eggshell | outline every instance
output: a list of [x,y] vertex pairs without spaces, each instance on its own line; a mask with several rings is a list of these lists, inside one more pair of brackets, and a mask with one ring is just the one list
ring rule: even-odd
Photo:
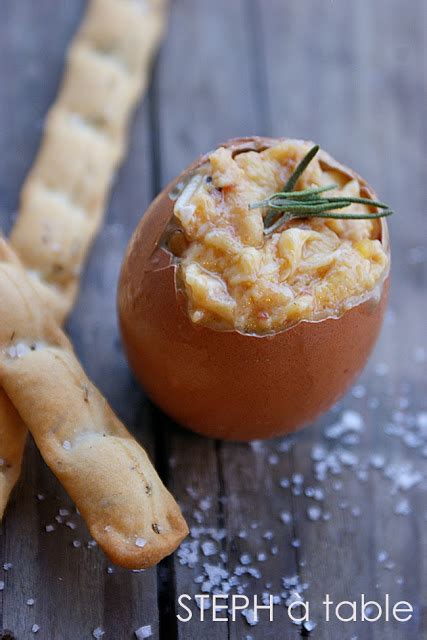
[[[168,251],[159,243],[173,212],[173,202],[168,194],[190,173],[208,159],[208,154],[194,163],[160,193],[148,209],[135,230],[123,262],[118,293],[118,310],[124,346],[133,371],[150,397],[163,411],[180,424],[206,436],[243,441],[290,433],[311,422],[340,398],[364,366],[379,334],[387,299],[388,276],[377,295],[351,308],[339,317],[313,322],[303,321],[272,336],[245,335],[235,331],[220,331],[194,324],[187,316],[185,294],[175,287],[175,267]],[[230,147],[237,153],[250,149],[261,150],[278,143],[278,139],[254,137],[230,140],[224,146]],[[318,157],[322,164],[359,180],[364,197],[376,196],[362,179],[321,151]],[[388,252],[389,246],[386,220],[381,219],[381,240]]]

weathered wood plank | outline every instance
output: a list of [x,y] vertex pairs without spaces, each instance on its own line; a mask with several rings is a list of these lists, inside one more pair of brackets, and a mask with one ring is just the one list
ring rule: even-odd
[[[375,5],[374,20],[385,19],[385,28],[398,55],[393,55],[389,47],[383,47],[375,40],[374,59],[378,60],[383,80],[388,92],[378,91],[376,98],[384,124],[381,155],[385,160],[386,172],[377,166],[379,184],[389,199],[395,203],[400,214],[392,226],[394,246],[393,284],[391,294],[391,308],[394,314],[386,328],[379,359],[390,367],[385,379],[389,392],[380,424],[384,428],[388,422],[397,424],[422,410],[426,410],[425,382],[427,378],[427,364],[417,362],[416,351],[425,341],[425,325],[423,318],[427,312],[426,285],[427,280],[426,255],[422,261],[417,258],[423,238],[425,252],[425,214],[427,199],[423,188],[424,176],[422,161],[427,140],[424,109],[427,99],[427,68],[426,57],[427,11],[424,3],[415,3],[411,12],[402,15],[398,2],[387,3],[382,1]],[[410,491],[390,491],[390,482],[380,476],[375,488],[375,528],[377,540],[383,540],[383,547],[389,554],[388,563],[396,565],[392,570],[379,572],[381,591],[393,593],[397,599],[405,599],[416,604],[416,615],[409,625],[393,625],[393,638],[416,638],[425,633],[427,627],[426,586],[427,533],[422,523],[426,491],[425,473],[427,468],[420,446],[415,447],[410,438],[411,429],[406,426],[400,438],[382,435],[382,445],[389,460],[394,464],[410,465],[411,472],[424,473],[424,484],[418,484]],[[412,511],[406,515],[396,515],[396,511],[402,512],[402,504]],[[381,626],[376,625],[374,638],[381,638]],[[379,118],[371,111],[370,122],[377,122]],[[393,481],[404,478],[401,473],[393,475]]]
[[258,126],[252,92],[248,36],[246,26],[246,3],[242,0],[214,3],[208,1],[178,0],[173,5],[169,33],[159,65],[158,89],[159,131],[161,150],[161,180],[164,185],[198,156],[229,138],[241,135],[250,135],[258,130]]
[[[220,458],[227,501],[225,505],[225,520],[227,527],[227,548],[229,566],[255,571],[254,576],[244,575],[243,584],[247,584],[244,593],[250,597],[250,608],[254,608],[253,595],[257,596],[260,605],[268,605],[270,600],[262,600],[262,594],[278,596],[299,586],[299,581],[293,581],[298,574],[298,552],[295,546],[295,526],[293,514],[293,496],[281,486],[291,480],[293,474],[292,439],[277,439],[271,442],[246,444],[227,443],[221,445]],[[299,629],[290,622],[282,600],[281,605],[274,608],[274,620],[270,622],[269,611],[260,610],[258,624],[252,629],[248,628],[247,620],[241,616],[237,617],[236,623],[230,625],[230,638],[237,640],[250,633],[257,637],[274,640],[277,636],[278,629],[290,639],[299,637]],[[285,588],[284,580],[293,585],[292,589]]]
[[[170,33],[161,58],[156,88],[159,103],[160,179],[162,186],[199,154],[207,151],[228,138],[259,132],[264,126],[257,102],[254,98],[253,56],[248,3],[220,1],[215,3],[180,0],[174,4]],[[238,578],[242,584],[249,583],[244,593],[262,593],[264,581],[271,580],[278,581],[284,566],[293,573],[295,569],[293,552],[279,561],[269,551],[277,542],[263,538],[267,530],[278,525],[262,491],[269,491],[267,455],[256,455],[251,446],[219,444],[172,428],[165,435],[169,444],[170,486],[183,504],[185,513],[193,527],[190,542],[198,551],[192,569],[181,565],[179,558],[174,559],[175,600],[182,593],[193,595],[210,589],[198,580],[211,584],[215,579],[212,567],[225,569],[223,590],[236,569],[248,569],[240,562],[245,553],[253,557],[267,548],[268,554],[262,580],[245,575]],[[206,622],[195,621],[177,624],[177,636],[183,640],[202,636],[207,639],[246,637],[252,630],[239,613],[235,623]],[[264,625],[265,638],[273,637],[274,630]],[[226,530],[225,539],[215,539],[222,529]],[[212,611],[208,610],[205,615],[212,620]],[[189,561],[189,546],[187,553],[183,561]],[[262,479],[266,475],[266,485]]]
[[66,48],[78,24],[85,5],[84,0],[80,0],[63,7],[48,0],[41,0],[36,7],[30,2],[15,3],[11,0],[5,0],[1,5],[0,71],[2,80],[0,84],[0,108],[2,114],[0,168],[1,181],[0,192],[2,232],[7,233],[12,223],[13,215],[17,209],[20,188],[32,163],[40,141],[42,124],[47,110],[55,96],[62,73]]
[[[43,637],[65,640],[92,636],[93,630],[99,627],[111,638],[131,638],[135,630],[144,625],[152,625],[153,639],[158,637],[157,586],[157,569],[139,573],[113,568],[99,550],[87,545],[90,539],[80,517],[32,445],[29,449],[23,479],[5,519],[2,538],[2,562],[10,562],[14,566],[0,577],[6,584],[3,593],[2,628],[10,629],[18,639],[32,638],[31,626],[37,624]],[[69,330],[84,367],[109,400],[114,408],[148,449],[153,451],[147,404],[132,379],[120,349],[115,308],[116,281],[123,253],[137,217],[152,196],[152,183],[148,115],[149,109],[147,100],[138,112],[132,133],[130,155],[118,177],[107,218],[108,222],[95,244],[85,277],[77,308],[69,324]],[[62,71],[66,46],[77,25],[85,4],[82,0],[66,6],[55,6],[48,0],[44,0],[35,6],[30,2],[17,3],[3,2],[0,35],[1,48],[0,75],[8,81],[0,83],[0,111],[3,123],[12,119],[12,127],[0,127],[0,148],[10,152],[0,154],[0,194],[3,229],[9,229],[17,205],[20,186],[38,146],[42,120],[55,94]],[[66,509],[71,514],[62,516],[63,524],[55,521],[60,509]],[[47,534],[45,527],[53,524],[55,530]],[[43,494],[44,500],[37,500],[36,493]],[[26,604],[31,597],[35,604]]]
[[[394,245],[394,263],[390,313],[374,357],[352,394],[348,394],[338,409],[298,437],[294,449],[295,470],[301,473],[310,487],[314,482],[311,457],[319,444],[339,455],[338,442],[324,437],[324,429],[345,409],[353,410],[365,422],[360,444],[348,446],[347,469],[321,484],[326,496],[319,506],[331,519],[309,523],[307,516],[308,500],[295,500],[297,533],[301,541],[300,554],[305,563],[300,576],[309,583],[308,593],[314,620],[319,622],[314,637],[326,639],[344,632],[366,638],[417,638],[422,632],[420,608],[425,600],[425,533],[415,510],[422,500],[423,490],[420,484],[407,495],[392,488],[400,476],[391,464],[409,465],[416,472],[426,471],[421,455],[385,433],[393,414],[410,399],[409,416],[424,408],[420,385],[423,373],[420,365],[414,369],[414,354],[421,345],[425,307],[422,291],[425,286],[425,267],[407,264],[419,241],[417,234],[424,223],[425,197],[421,193],[421,160],[426,131],[422,115],[425,102],[425,54],[426,12],[422,2],[412,4],[412,10],[403,15],[397,2],[326,3],[316,0],[310,3],[270,2],[268,11],[262,11],[262,28],[266,53],[272,133],[316,139],[340,159],[358,169],[402,214],[391,222]],[[331,623],[322,625],[323,611],[321,604],[326,591],[337,601],[358,598],[362,592],[380,601],[386,592],[397,600],[409,600],[417,610],[412,623],[389,625],[380,622],[370,625]],[[408,497],[413,509],[410,516],[395,515],[396,507]],[[376,29],[381,22],[381,39]],[[420,312],[414,314],[414,303]]]
[[[419,241],[427,203],[423,188],[423,156],[427,134],[423,107],[426,103],[425,35],[427,31],[425,3],[418,0],[403,14],[399,0],[360,0],[356,3],[296,2],[288,0],[207,1],[175,0],[168,40],[161,61],[148,123],[146,108],[138,114],[130,158],[119,178],[106,227],[94,249],[70,331],[85,366],[119,413],[153,451],[153,429],[157,434],[157,460],[168,484],[180,501],[193,527],[199,554],[194,567],[181,566],[179,555],[162,565],[161,637],[187,639],[259,638],[298,637],[298,628],[288,623],[283,606],[275,612],[275,621],[250,628],[240,616],[235,624],[176,623],[176,596],[201,592],[198,576],[208,577],[202,563],[221,566],[233,574],[245,553],[262,577],[243,576],[246,594],[262,593],[267,581],[271,593],[281,592],[281,578],[297,576],[299,586],[306,581],[318,639],[356,635],[364,640],[420,638],[427,625],[426,596],[425,480],[407,492],[392,487],[426,468],[420,445],[413,448],[415,428],[407,425],[399,435],[388,435],[388,423],[400,424],[397,412],[413,418],[426,409],[423,385],[426,375],[422,338],[424,330],[426,263]],[[121,255],[131,231],[152,194],[196,156],[230,136],[263,133],[313,138],[368,178],[402,214],[392,221],[394,260],[391,310],[375,355],[356,387],[335,410],[291,442],[278,440],[253,446],[215,443],[176,428],[147,403],[131,379],[119,347],[114,306],[115,283]],[[18,638],[28,639],[34,622],[52,638],[88,637],[97,625],[106,630],[106,637],[127,638],[141,624],[152,624],[154,637],[159,635],[155,570],[136,575],[118,570],[108,575],[107,564],[96,549],[74,548],[71,541],[88,539],[77,515],[67,518],[79,524],[76,531],[54,521],[60,507],[73,508],[31,445],[22,484],[12,504],[0,540],[2,559],[14,565],[0,576],[7,584],[0,597],[3,607],[3,628],[10,627]],[[41,120],[53,98],[62,72],[63,53],[83,7],[82,1],[63,8],[42,0],[36,6],[3,0],[0,28],[0,76],[9,80],[0,84],[0,114],[10,126],[0,128],[0,172],[0,201],[3,228],[9,228],[21,185],[38,145]],[[418,612],[410,626],[322,624],[321,602],[326,591],[340,601],[364,593],[379,600],[384,593],[413,602]],[[325,437],[325,429],[338,420],[344,410],[352,410],[365,423],[358,443]],[[347,451],[341,474],[319,481],[313,471],[320,444],[336,457]],[[224,559],[200,553],[200,544],[213,538]],[[410,473],[402,476],[391,464],[410,464]],[[48,535],[43,528],[52,521],[58,528]],[[47,499],[40,501],[34,495],[41,490]],[[184,547],[187,561],[192,548]]]

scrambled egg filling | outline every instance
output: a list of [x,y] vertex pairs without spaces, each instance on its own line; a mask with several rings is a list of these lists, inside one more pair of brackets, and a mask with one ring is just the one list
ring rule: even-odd
[[[247,151],[234,155],[230,149],[219,148],[191,179],[175,202],[174,213],[176,226],[169,243],[170,250],[177,256],[179,285],[186,291],[189,316],[193,322],[220,329],[235,329],[246,333],[263,334],[278,331],[300,320],[318,320],[332,315],[337,316],[369,295],[383,280],[388,268],[388,256],[380,240],[380,226],[378,220],[294,219],[269,236],[264,235],[263,209],[249,209],[248,205],[262,200],[281,189],[309,148],[307,144],[296,141],[285,141],[261,152]],[[316,157],[301,176],[296,186],[297,190],[334,183],[338,188],[330,194],[361,195],[358,181],[325,166]],[[370,211],[365,205],[354,204],[342,211]]]

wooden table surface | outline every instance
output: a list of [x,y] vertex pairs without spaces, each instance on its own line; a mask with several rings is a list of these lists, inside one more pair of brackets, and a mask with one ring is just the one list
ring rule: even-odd
[[[98,629],[105,631],[104,640],[132,638],[137,628],[151,624],[153,638],[189,640],[291,639],[300,637],[301,627],[290,622],[284,603],[297,589],[309,603],[314,639],[413,640],[427,637],[427,515],[426,498],[427,436],[425,319],[426,247],[421,244],[426,231],[425,151],[427,143],[427,4],[420,0],[240,0],[174,0],[169,31],[156,67],[152,87],[135,118],[130,154],[117,179],[106,224],[91,254],[79,301],[67,328],[85,368],[135,434],[149,449],[162,476],[180,502],[193,533],[173,557],[147,572],[131,572],[111,567],[101,552],[91,545],[84,523],[30,442],[23,475],[3,523],[0,538],[0,625],[5,639],[82,640]],[[294,438],[244,444],[229,444],[197,437],[173,425],[148,402],[132,378],[121,350],[115,311],[115,287],[123,251],[137,221],[156,192],[197,155],[230,137],[255,133],[303,137],[317,141],[339,159],[357,169],[399,213],[391,222],[393,257],[391,300],[381,338],[366,370],[342,402],[318,422]],[[56,93],[62,72],[64,52],[84,9],[85,1],[1,0],[0,11],[0,223],[7,234],[17,208],[19,191],[39,143],[43,118]],[[271,593],[281,597],[272,624],[264,614],[254,627],[240,613],[235,622],[177,622],[177,596],[198,593],[221,581],[249,595]],[[336,601],[359,599],[361,592],[381,603],[385,595],[412,603],[415,615],[408,623],[325,623],[322,602],[327,592]],[[39,624],[37,636],[30,629]]]

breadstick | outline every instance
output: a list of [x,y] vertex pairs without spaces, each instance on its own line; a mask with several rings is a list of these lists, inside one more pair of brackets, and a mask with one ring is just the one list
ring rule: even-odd
[[0,520],[4,509],[7,504],[11,489],[15,486],[20,474],[22,453],[25,445],[27,431],[19,415],[2,389],[0,389],[0,480]]
[[[79,278],[87,253],[102,221],[111,184],[116,170],[125,152],[127,129],[134,106],[147,85],[151,60],[161,40],[166,20],[166,0],[91,0],[81,26],[70,47],[63,83],[58,96],[47,118],[41,148],[22,190],[19,215],[11,235],[11,242],[43,298],[59,322],[63,322],[71,310],[78,290]],[[3,514],[11,491],[19,475],[25,441],[25,429],[4,394],[0,394],[0,520]]]
[[146,86],[151,59],[159,44],[165,23],[165,0],[91,0],[83,23],[69,49],[63,83],[56,100],[47,117],[41,148],[22,190],[20,211],[10,241],[59,320],[63,321],[71,309],[76,296],[82,264],[101,222],[113,177],[118,164],[124,155],[128,124],[135,105]]
[[163,485],[145,452],[115,416],[106,401],[86,377],[73,352],[70,342],[45,307],[32,282],[4,240],[0,238],[0,306],[2,313],[0,332],[0,381],[9,398],[30,430],[44,459],[68,492],[87,523],[91,534],[112,561],[128,568],[144,568],[154,564],[173,551],[189,531],[175,501]]

